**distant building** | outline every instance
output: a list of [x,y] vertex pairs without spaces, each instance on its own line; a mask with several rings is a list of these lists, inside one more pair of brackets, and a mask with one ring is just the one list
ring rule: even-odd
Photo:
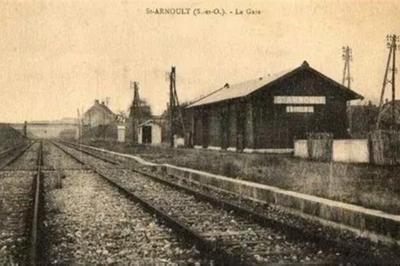
[[189,105],[185,110],[191,114],[191,138],[193,146],[214,149],[222,149],[252,151],[256,150],[266,152],[290,151],[293,147],[293,140],[297,138],[306,138],[309,132],[331,132],[335,138],[348,138],[348,121],[346,110],[348,101],[364,97],[310,67],[306,61],[300,67],[282,73],[232,85],[228,84],[205,97]]
[[112,112],[105,104],[104,102],[99,103],[99,100],[95,100],[94,105],[89,108],[83,115],[82,120],[84,126],[94,127],[107,125],[114,124],[116,123],[117,115]]
[[162,128],[160,124],[154,120],[147,120],[146,122],[139,124],[138,129],[137,127],[138,143],[141,144],[145,144],[156,145],[161,144],[162,140]]

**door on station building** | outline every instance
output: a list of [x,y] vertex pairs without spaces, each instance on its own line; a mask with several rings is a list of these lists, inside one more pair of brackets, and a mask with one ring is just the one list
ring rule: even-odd
[[144,144],[151,144],[152,142],[152,133],[151,135],[152,127],[150,126],[143,126],[142,131],[143,129],[142,136],[142,140]]

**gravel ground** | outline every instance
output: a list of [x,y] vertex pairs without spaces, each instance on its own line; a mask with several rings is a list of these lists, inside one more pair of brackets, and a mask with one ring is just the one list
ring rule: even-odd
[[[307,239],[307,234],[318,236],[322,239],[326,239],[336,242],[340,248],[341,244],[345,242],[344,253],[348,253],[348,256],[356,256],[353,261],[360,263],[375,263],[396,264],[400,259],[400,249],[395,247],[388,246],[380,243],[374,243],[364,238],[355,236],[353,233],[322,225],[316,222],[304,219],[288,213],[280,207],[271,205],[259,203],[239,197],[231,193],[227,193],[205,187],[195,183],[189,183],[170,176],[164,176],[158,175],[158,177],[162,177],[167,180],[176,183],[180,183],[214,197],[223,199],[248,209],[252,210],[257,213],[261,213],[269,219],[276,222],[283,223],[292,227],[301,229],[304,233],[304,238]],[[123,158],[119,158],[126,167],[133,167],[149,173],[154,174],[152,170],[138,163],[134,160]],[[114,158],[114,155],[107,155],[99,152],[93,151],[107,157]],[[364,253],[365,256],[359,255]],[[350,245],[351,250],[348,249]]]
[[[307,241],[300,242],[291,240],[281,233],[268,228],[263,227],[244,218],[238,216],[233,213],[216,208],[205,202],[197,200],[192,196],[186,193],[178,191],[142,176],[129,170],[102,167],[100,160],[92,157],[87,156],[82,159],[89,164],[94,165],[102,172],[111,177],[122,184],[131,191],[152,203],[191,228],[209,240],[217,241],[219,246],[235,254],[243,254],[253,260],[264,263],[269,263],[273,262],[278,263],[319,263],[324,262],[335,263],[349,260],[338,251],[332,248],[319,247],[314,244]],[[79,154],[79,151],[73,151],[74,154]]]
[[[182,185],[198,191],[216,198],[222,199],[226,201],[263,215],[272,221],[276,221],[290,226],[294,228],[298,228],[302,230],[305,238],[309,235],[316,235],[323,239],[332,240],[341,246],[341,243],[345,243],[347,247],[352,247],[350,251],[354,256],[355,261],[361,263],[394,264],[400,260],[400,249],[398,248],[378,243],[374,243],[364,238],[358,237],[351,232],[345,231],[330,227],[323,226],[312,221],[303,219],[288,213],[277,206],[267,204],[263,204],[244,198],[240,198],[234,194],[208,188],[196,183],[186,182],[186,180],[179,180],[176,178],[163,176],[164,179],[174,183],[179,183]],[[365,254],[365,257],[360,257],[360,254]]]
[[43,169],[48,170],[60,169],[64,170],[71,169],[78,169],[76,170],[83,169],[87,169],[87,167],[83,166],[78,162],[50,143],[44,141],[43,146]]
[[291,240],[285,235],[272,229],[261,226],[244,217],[241,217],[230,212],[217,208],[206,202],[197,200],[194,196],[174,189],[156,182],[151,181],[147,178],[130,171],[123,171],[115,169],[108,169],[107,174],[122,183],[125,187],[151,202],[188,226],[209,240],[218,241],[220,246],[234,254],[242,254],[263,263],[316,263],[327,262],[334,263],[348,260],[339,251],[331,248],[325,248],[319,247],[310,242],[306,241],[299,242]]
[[6,170],[32,170],[32,171],[36,170],[37,166],[37,152],[40,145],[40,143],[34,143],[31,147],[26,150],[18,159],[3,169]]
[[28,222],[32,204],[32,183],[35,172],[19,172],[5,171],[0,173],[0,218],[0,265],[16,263],[20,264],[24,264],[25,260],[25,255],[26,243],[29,231],[30,225]]
[[[49,259],[43,263],[60,264],[115,264],[119,265],[140,263],[151,264],[172,264],[203,263],[207,262],[201,259],[198,251],[193,247],[187,246],[177,239],[170,229],[157,223],[154,217],[143,211],[141,206],[127,199],[97,175],[86,171],[64,170],[65,177],[62,181],[62,188],[57,190],[57,172],[45,172],[45,209],[46,217],[44,222],[48,245],[47,252],[44,257]],[[58,165],[57,160],[71,160],[65,153],[51,163]],[[104,163],[103,167],[111,166]]]

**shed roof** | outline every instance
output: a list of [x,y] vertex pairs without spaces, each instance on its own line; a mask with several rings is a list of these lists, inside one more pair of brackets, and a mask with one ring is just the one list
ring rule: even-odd
[[97,110],[101,110],[110,115],[115,115],[109,108],[109,107],[102,103],[100,103],[96,100],[94,105],[93,105],[83,114],[85,115],[90,112],[96,111]]
[[154,125],[161,126],[159,122],[158,122],[153,119],[148,119],[150,120],[147,120],[139,124],[137,127],[140,127],[153,124]]
[[332,83],[341,89],[350,94],[352,99],[363,98],[362,96],[358,94],[337,82],[324,75],[316,70],[310,67],[305,60],[302,65],[294,69],[287,70],[283,71],[263,77],[231,85],[227,84],[223,87],[218,89],[203,97],[193,103],[186,108],[188,108],[205,105],[222,101],[239,98],[247,96],[261,88],[274,82],[294,74],[303,69],[307,68],[311,70],[317,74],[322,78]]

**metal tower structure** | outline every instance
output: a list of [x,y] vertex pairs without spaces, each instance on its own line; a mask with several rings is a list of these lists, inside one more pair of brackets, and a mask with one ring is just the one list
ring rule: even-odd
[[183,131],[184,136],[186,131],[181,108],[179,108],[179,100],[177,95],[176,86],[176,70],[175,66],[171,66],[171,71],[169,75],[170,84],[169,89],[170,93],[169,102],[169,113],[170,135],[170,144],[172,148],[174,145],[174,136],[177,130],[177,127],[180,125]]
[[130,88],[134,91],[133,99],[130,111],[130,117],[132,124],[132,139],[134,143],[137,143],[137,136],[136,131],[138,126],[141,121],[140,99],[139,92],[138,82],[134,81],[133,83],[131,80],[130,84]]
[[[396,66],[396,50],[400,47],[398,43],[400,39],[400,36],[394,34],[392,35],[387,35],[387,48],[389,49],[389,53],[386,65],[381,93],[380,97],[379,110],[378,116],[376,124],[376,129],[379,129],[382,116],[383,107],[384,103],[383,104],[384,99],[385,89],[387,86],[387,84],[391,84],[391,94],[392,98],[391,103],[391,128],[394,129],[396,124],[395,103],[395,92],[396,94],[395,85],[395,76],[397,71]],[[389,80],[389,74],[391,74],[391,78]]]
[[[346,46],[342,47],[342,58],[344,61],[344,67],[343,71],[342,84],[343,86],[347,86],[347,88],[351,89],[351,84],[352,78],[350,72],[350,63],[352,60],[352,50],[349,46]],[[348,100],[347,105],[349,112],[348,124],[349,132],[351,135],[352,125],[352,112],[350,106],[350,100],[349,102]]]
[[348,46],[344,46],[346,47],[342,47],[342,52],[343,50],[342,57],[345,62],[343,72],[342,85],[347,86],[350,90],[351,88],[351,82],[352,78],[350,72],[350,63],[352,60],[352,49]]

